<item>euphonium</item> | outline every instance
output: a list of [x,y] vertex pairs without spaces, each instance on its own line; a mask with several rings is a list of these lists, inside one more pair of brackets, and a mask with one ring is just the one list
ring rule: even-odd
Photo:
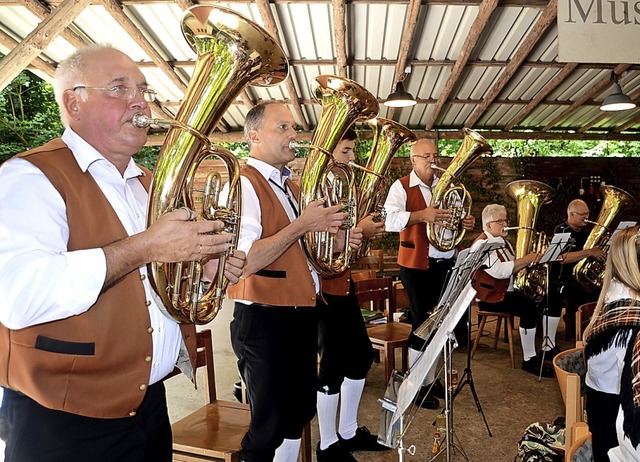
[[[618,215],[625,209],[635,203],[634,197],[627,192],[619,188],[607,185],[603,185],[600,189],[603,199],[602,206],[595,222],[584,220],[594,225],[585,243],[583,249],[591,249],[599,247],[606,252],[608,248],[607,244],[614,228],[613,225]],[[605,267],[605,262],[602,262],[592,257],[588,257],[579,261],[575,266],[573,270],[573,275],[581,286],[589,292],[599,289],[602,285]]]
[[[331,154],[344,135],[346,131],[355,121],[370,119],[377,115],[379,107],[375,97],[363,87],[351,80],[329,75],[321,75],[316,78],[317,85],[314,90],[314,96],[322,106],[322,113],[311,141],[308,155],[301,176],[300,208],[302,212],[309,203],[317,199],[329,199],[327,205],[342,204],[348,215],[344,225],[345,235],[345,248],[341,253],[334,249],[334,237],[327,232],[307,232],[302,242],[310,263],[321,276],[331,276],[347,270],[351,256],[351,250],[348,244],[350,230],[355,224],[357,216],[352,172],[348,167],[344,169],[344,164],[335,163]],[[342,170],[348,178],[334,185],[329,185],[329,173],[333,170],[336,176],[336,168]]]
[[489,154],[493,152],[492,148],[483,137],[473,130],[463,128],[464,139],[457,153],[446,170],[434,164],[430,167],[440,170],[442,174],[432,193],[431,205],[436,205],[440,208],[447,209],[451,212],[451,218],[442,225],[438,225],[434,223],[428,223],[426,229],[429,242],[440,251],[448,251],[454,249],[464,238],[465,231],[462,227],[461,222],[464,215],[470,214],[472,202],[471,196],[462,184],[454,185],[454,180],[475,160],[483,154]]
[[[541,206],[551,202],[554,195],[554,190],[544,183],[532,180],[519,180],[509,183],[505,188],[508,195],[516,201],[518,226],[509,229],[517,229],[515,256],[516,260],[532,252],[544,253],[548,244],[545,233],[535,231],[538,214]],[[545,264],[524,268],[517,273],[514,278],[514,288],[527,297],[537,302],[542,300],[547,291],[546,286],[547,277]]]
[[[224,220],[226,231],[233,233],[233,249],[237,243],[240,212],[240,172],[238,162],[232,153],[211,143],[206,135],[212,131],[236,96],[248,84],[266,86],[280,83],[288,77],[288,64],[284,52],[268,33],[256,24],[231,10],[212,6],[193,6],[186,11],[182,20],[182,33],[198,56],[193,75],[185,94],[183,103],[174,120],[150,119],[140,114],[133,121],[139,126],[147,126],[152,123],[165,123],[171,126],[158,158],[149,195],[148,225],[152,224],[163,214],[181,206],[195,209],[193,182],[196,169],[207,156],[218,156],[228,168],[230,189],[226,204],[217,204],[220,178],[213,174],[208,177],[202,210],[197,213],[202,220]],[[218,256],[218,269],[216,279],[204,293],[200,294],[202,262],[188,262],[170,263],[154,262],[149,265],[149,277],[170,315],[180,322],[203,324],[212,320],[220,309],[228,282],[223,273],[227,254]]]
[[[359,183],[357,200],[358,208],[358,222],[373,212],[375,222],[384,221],[385,215],[383,206],[388,181],[386,175],[393,156],[404,144],[415,142],[416,136],[404,126],[394,121],[378,117],[368,122],[373,131],[373,140],[370,155],[366,167],[358,167],[364,171]],[[352,258],[354,260],[367,255],[370,249],[371,238],[363,238],[361,245]]]

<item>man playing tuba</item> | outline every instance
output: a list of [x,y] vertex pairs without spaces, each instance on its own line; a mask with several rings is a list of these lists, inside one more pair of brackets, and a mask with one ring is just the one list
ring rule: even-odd
[[[432,191],[439,179],[431,165],[437,163],[438,153],[435,142],[422,138],[411,147],[410,156],[413,169],[410,174],[396,181],[390,188],[384,207],[387,213],[385,222],[386,232],[400,232],[400,242],[397,262],[400,266],[400,277],[410,301],[412,330],[415,331],[428,317],[437,304],[446,278],[455,261],[455,250],[441,252],[428,241],[426,223],[442,224],[451,217],[449,211],[432,204]],[[430,394],[422,403],[424,407],[432,409],[439,407],[438,397],[443,398],[445,391],[440,381],[435,378],[437,367],[437,360],[426,377],[424,391],[428,390],[430,385],[435,382]],[[418,358],[425,345],[425,341],[412,333],[409,340],[409,365],[413,364]],[[462,227],[467,230],[472,230],[476,219],[469,214],[462,219]],[[457,337],[466,340],[466,334]]]

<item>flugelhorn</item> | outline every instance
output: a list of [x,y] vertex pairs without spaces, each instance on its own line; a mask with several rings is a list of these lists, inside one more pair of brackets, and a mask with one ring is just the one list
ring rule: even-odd
[[[607,253],[608,249],[607,244],[612,234],[613,226],[618,216],[622,211],[635,203],[635,200],[633,196],[620,188],[608,185],[603,185],[600,189],[603,199],[601,209],[595,222],[584,220],[594,225],[585,243],[583,249],[591,249],[599,247]],[[579,284],[586,290],[590,292],[597,290],[602,286],[604,276],[605,262],[600,261],[592,257],[588,257],[579,261],[575,266],[573,270],[573,275]]]
[[[366,167],[361,167],[356,164],[352,166],[363,171],[357,190],[358,217],[357,222],[373,212],[375,221],[385,221],[385,212],[383,206],[386,194],[386,188],[388,180],[386,175],[393,157],[398,150],[405,144],[415,142],[416,136],[406,127],[392,120],[378,117],[368,122],[373,131],[373,138],[371,151]],[[361,245],[351,258],[355,260],[368,254],[371,244],[371,238],[363,238]]]
[[[536,232],[535,228],[539,211],[542,206],[551,202],[554,195],[554,190],[546,184],[538,181],[530,180],[518,180],[510,183],[505,187],[508,196],[516,201],[518,226],[508,229],[517,229],[515,253],[515,259],[521,258],[532,252],[544,253],[548,244],[546,237],[543,232]],[[524,268],[515,275],[514,282],[514,289],[537,302],[542,300],[547,291],[547,283],[546,265],[537,265]]]
[[446,170],[432,163],[431,168],[441,171],[441,177],[432,192],[431,205],[436,205],[440,208],[449,210],[452,217],[442,224],[427,223],[426,230],[429,243],[441,251],[449,251],[454,249],[463,239],[466,231],[462,227],[461,223],[464,216],[470,214],[472,202],[471,196],[462,183],[455,185],[454,180],[474,161],[483,154],[491,154],[493,150],[486,140],[476,132],[467,128],[463,129],[464,136],[462,144]]
[[[202,209],[198,211],[198,219],[225,221],[226,230],[233,234],[232,249],[237,244],[241,198],[238,161],[230,151],[213,145],[207,137],[234,99],[248,85],[268,86],[280,83],[288,77],[288,63],[283,51],[274,39],[258,25],[234,11],[220,7],[197,5],[186,10],[182,19],[182,32],[188,43],[198,55],[193,75],[186,91],[182,105],[175,119],[150,119],[140,115],[134,119],[134,124],[141,127],[154,123],[168,124],[170,128],[158,158],[149,195],[148,225],[153,224],[162,214],[182,206],[196,210],[193,185],[195,172],[202,160],[210,156],[217,156],[225,163],[229,176],[229,194],[225,204],[218,204],[219,177],[214,174],[209,175]],[[203,262],[186,262],[172,263],[154,262],[149,265],[150,281],[160,296],[169,314],[179,322],[206,324],[215,317],[221,307],[228,281],[223,272],[227,254],[218,255],[218,269],[216,279],[204,293],[201,289]]]
[[309,262],[320,275],[329,276],[341,273],[347,269],[351,258],[351,250],[348,244],[350,231],[355,224],[355,219],[357,215],[352,174],[349,181],[353,184],[347,188],[341,187],[342,191],[336,191],[334,186],[330,185],[329,173],[338,165],[328,153],[332,153],[348,128],[356,121],[370,119],[377,115],[379,108],[376,98],[363,87],[351,80],[330,75],[321,75],[316,78],[317,85],[314,90],[314,96],[322,106],[322,113],[311,141],[308,155],[301,176],[300,208],[302,212],[313,200],[326,198],[329,191],[333,202],[342,204],[346,208],[350,218],[344,223],[345,241],[344,250],[335,249],[335,237],[327,232],[307,232],[303,239],[303,246]]

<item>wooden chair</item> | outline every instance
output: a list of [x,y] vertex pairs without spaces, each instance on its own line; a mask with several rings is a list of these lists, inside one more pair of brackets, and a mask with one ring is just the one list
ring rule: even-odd
[[369,269],[367,270],[352,270],[351,275],[351,279],[355,282],[353,283],[367,279],[375,279],[376,277],[376,270]]
[[561,394],[565,405],[565,419],[566,423],[565,440],[565,449],[570,448],[573,442],[574,427],[576,423],[583,422],[583,412],[582,391],[586,369],[583,347],[575,347],[561,352],[553,358],[553,364]]
[[596,306],[597,302],[590,302],[579,306],[577,310],[575,315],[576,319],[576,330],[575,334],[576,338],[576,342],[582,341],[582,337],[583,333],[587,326],[592,316]]
[[395,350],[401,347],[402,371],[406,371],[408,367],[408,342],[411,331],[411,324],[393,322],[393,314],[395,310],[394,294],[391,277],[384,277],[359,281],[355,283],[356,294],[360,303],[377,303],[379,308],[387,307],[387,323],[380,325],[374,326],[367,329],[373,348],[378,351],[385,361],[385,383],[388,381],[395,367]]
[[513,319],[511,313],[501,312],[497,312],[483,311],[479,310],[478,313],[479,324],[477,333],[473,345],[471,353],[472,359],[475,354],[487,320],[491,316],[496,318],[496,326],[493,350],[497,349],[498,341],[500,337],[500,331],[503,320],[505,320],[505,333],[507,336],[512,367],[515,368],[514,350],[513,343]]
[[198,354],[196,364],[197,368],[204,367],[204,384],[206,404],[202,407],[172,425],[173,441],[173,461],[206,461],[223,460],[227,462],[237,462],[240,456],[241,442],[249,427],[250,419],[249,405],[236,402],[218,400],[216,394],[212,336],[210,330],[204,330],[197,333]]
[[593,462],[593,453],[591,441],[592,439],[592,435],[587,426],[587,431],[580,436],[573,439],[573,443],[571,445],[565,452],[565,462]]
[[355,263],[351,265],[351,269],[373,269],[378,273],[382,273],[384,269],[384,254],[382,250],[370,250],[368,254],[364,256],[359,258]]

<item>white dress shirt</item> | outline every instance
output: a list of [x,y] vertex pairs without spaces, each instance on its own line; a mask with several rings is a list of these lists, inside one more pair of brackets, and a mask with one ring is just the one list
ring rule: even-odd
[[[411,212],[407,211],[406,207],[407,201],[407,193],[398,179],[391,186],[385,202],[384,207],[386,213],[385,224],[385,230],[388,232],[400,232],[405,229],[410,217]],[[440,178],[434,177],[431,187],[421,181],[412,169],[409,179],[409,186],[412,187],[418,186],[427,206],[431,203],[432,197],[432,190],[437,184]],[[431,244],[429,244],[429,257],[436,258],[451,258],[455,255],[455,250],[445,251],[440,251]],[[445,233],[451,233],[449,230]]]
[[[259,198],[248,178],[241,176],[242,201],[242,213],[240,231],[237,247],[248,255],[253,243],[262,238],[262,216]],[[291,177],[291,171],[285,167],[282,176],[279,170],[263,161],[253,158],[248,158],[247,164],[257,169],[266,179],[281,203],[291,222],[297,218],[299,211],[299,205],[297,199],[291,192],[286,184],[286,180]],[[311,265],[308,265],[317,293],[321,289],[318,275]],[[228,191],[225,186],[222,197]],[[251,303],[250,301],[236,300],[245,303]],[[297,245],[303,246],[299,240]]]
[[[618,345],[620,333],[616,333],[614,338],[610,347],[603,351],[591,357],[587,361],[587,370],[585,380],[587,386],[597,391],[613,394],[620,394],[620,380],[628,341],[622,346],[615,346]],[[609,303],[623,299],[634,298],[629,288],[613,278],[605,296],[604,303]]]
[[[42,172],[26,159],[14,158],[0,166],[0,301],[0,322],[10,329],[17,329],[57,320],[84,313],[95,303],[102,290],[107,271],[105,254],[101,248],[67,251],[69,231],[64,200]],[[147,193],[138,178],[143,173],[131,160],[123,175],[95,149],[68,127],[61,138],[71,150],[81,169],[90,173],[113,208],[129,236],[143,231],[146,226]],[[146,265],[137,269],[143,278],[143,284],[147,300],[151,302],[149,312],[152,327],[153,355],[150,383],[155,383],[172,371],[176,363],[182,340],[178,323],[161,313],[159,299],[152,289],[148,279]]]
[[488,238],[487,240],[479,239],[470,248],[471,252],[475,251],[483,242],[496,242],[505,246],[503,248],[494,250],[488,253],[483,263],[486,273],[496,279],[510,279],[509,286],[507,291],[513,291],[513,272],[515,256],[511,247],[502,236],[495,237],[485,230],[484,232]]

